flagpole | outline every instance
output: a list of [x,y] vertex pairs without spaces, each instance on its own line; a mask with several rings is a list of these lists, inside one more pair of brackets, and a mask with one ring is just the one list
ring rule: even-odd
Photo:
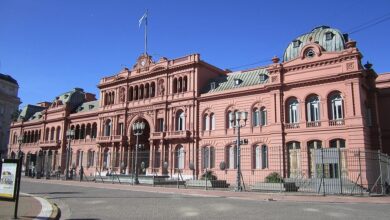
[[144,54],[146,57],[147,53],[147,30],[148,20],[147,22],[148,18],[148,10],[146,10],[146,14],[145,25],[145,32],[144,30],[145,36],[145,47],[144,51],[145,50]]

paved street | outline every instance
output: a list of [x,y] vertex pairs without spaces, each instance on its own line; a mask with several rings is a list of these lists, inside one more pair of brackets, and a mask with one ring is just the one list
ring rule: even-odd
[[181,219],[185,218],[192,219],[315,219],[389,219],[390,213],[389,204],[358,204],[314,202],[258,201],[228,198],[221,196],[203,196],[135,191],[130,190],[132,186],[120,186],[121,189],[103,189],[104,186],[111,188],[112,184],[85,184],[81,186],[64,185],[49,181],[36,182],[22,181],[22,192],[44,197],[57,204],[63,213],[61,219]]

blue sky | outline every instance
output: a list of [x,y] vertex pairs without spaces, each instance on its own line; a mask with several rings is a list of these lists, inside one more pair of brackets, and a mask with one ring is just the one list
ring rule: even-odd
[[147,8],[149,12],[149,52],[155,60],[162,56],[174,58],[193,53],[200,53],[203,60],[223,69],[228,68],[235,70],[265,65],[275,55],[281,57],[289,42],[299,35],[311,31],[315,26],[328,25],[347,33],[368,22],[375,23],[376,19],[382,17],[385,21],[352,34],[349,36],[358,42],[358,47],[364,56],[364,62],[369,61],[374,64],[374,69],[379,73],[390,72],[389,52],[390,20],[390,0],[352,1],[329,0],[323,1],[261,1],[195,0],[191,1],[151,0],[138,1],[120,0],[0,0],[0,72],[9,74],[19,81],[19,96],[23,102],[21,107],[27,104],[34,104],[41,101],[51,101],[58,95],[79,86],[89,92],[98,93],[96,86],[102,77],[113,75],[126,66],[131,67],[143,51],[144,43],[143,29],[139,29],[137,22]]

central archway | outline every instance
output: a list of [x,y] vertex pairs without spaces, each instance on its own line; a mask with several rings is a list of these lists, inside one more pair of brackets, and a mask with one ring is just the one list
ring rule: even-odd
[[[139,169],[138,170],[138,174],[143,175],[147,174],[146,173],[147,168],[149,168],[150,164],[150,148],[151,150],[149,138],[150,138],[151,127],[148,121],[143,118],[139,118],[131,122],[129,132],[130,130],[129,138],[130,136],[130,148],[132,153],[131,154],[131,172],[135,172],[135,168]],[[138,137],[138,147],[137,144],[137,135],[135,135],[135,133],[133,129],[133,124],[138,122],[142,122],[145,123],[145,126],[141,133]],[[137,160],[137,164],[135,164],[136,162]]]

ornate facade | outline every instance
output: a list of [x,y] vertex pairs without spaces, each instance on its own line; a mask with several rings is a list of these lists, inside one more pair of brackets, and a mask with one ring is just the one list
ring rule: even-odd
[[[291,159],[294,152],[308,152],[312,149],[326,148],[367,149],[389,152],[389,124],[385,116],[389,103],[390,74],[377,75],[370,64],[362,65],[361,61],[362,55],[356,46],[356,42],[332,28],[321,26],[297,38],[289,44],[282,61],[276,56],[268,66],[233,72],[216,67],[200,59],[200,54],[194,54],[171,60],[163,57],[156,61],[146,54],[140,56],[132,69],[125,68],[116,75],[103,78],[99,83],[100,99],[96,101],[93,95],[78,88],[63,94],[51,102],[41,103],[37,106],[28,105],[23,111],[18,121],[12,123],[9,144],[10,157],[18,152],[17,136],[23,135],[25,140],[21,148],[26,157],[25,164],[29,166],[36,163],[37,154],[44,155],[46,168],[64,170],[67,144],[66,129],[75,130],[75,137],[70,142],[73,153],[71,165],[77,169],[81,164],[88,175],[108,171],[127,174],[132,173],[136,140],[131,127],[136,121],[143,121],[146,125],[143,133],[139,138],[138,153],[139,161],[142,165],[141,175],[174,175],[178,169],[185,178],[199,177],[205,168],[214,170],[217,175],[230,175],[230,171],[235,169],[236,158],[235,143],[237,132],[229,118],[238,111],[248,112],[248,119],[245,126],[241,128],[241,136],[253,156],[242,163],[243,168],[250,167],[251,172],[265,172],[274,165],[268,162],[270,148],[279,146],[280,170],[284,176],[291,176],[298,171],[297,164],[306,163],[309,168],[299,171],[311,176],[310,162]],[[228,169],[221,171],[217,165],[224,161]],[[235,178],[233,171],[230,178]]]

